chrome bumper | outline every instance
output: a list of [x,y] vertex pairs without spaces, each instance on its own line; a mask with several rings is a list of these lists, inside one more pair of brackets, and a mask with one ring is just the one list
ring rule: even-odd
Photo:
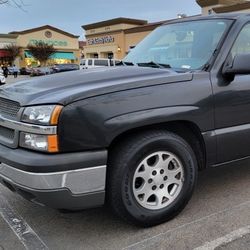
[[0,166],[0,178],[7,181],[19,186],[25,187],[30,189],[41,190],[54,190],[67,189],[74,195],[84,194],[89,193],[103,191],[105,190],[106,174],[106,166],[100,166],[68,171],[61,172],[43,173],[34,173],[23,171],[2,163]]
[[2,163],[0,166],[0,182],[10,190],[19,194],[26,199],[36,204],[50,206],[48,207],[59,209],[78,210],[101,206],[104,204],[105,198],[106,165],[75,170],[59,172],[45,173],[36,173],[23,171]]

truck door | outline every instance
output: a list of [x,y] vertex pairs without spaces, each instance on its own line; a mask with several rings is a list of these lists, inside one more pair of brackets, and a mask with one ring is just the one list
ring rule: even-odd
[[[236,75],[233,81],[226,84],[222,77],[218,77],[213,83],[215,107],[215,132],[217,140],[217,163],[221,163],[238,159],[250,156],[250,75]],[[250,24],[246,24],[241,30],[230,51],[229,54],[233,60],[236,54],[250,53]]]

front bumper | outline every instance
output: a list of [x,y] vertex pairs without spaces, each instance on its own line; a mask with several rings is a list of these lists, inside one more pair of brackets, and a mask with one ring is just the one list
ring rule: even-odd
[[83,169],[64,172],[48,173],[31,173],[16,169],[5,164],[0,164],[0,182],[12,191],[16,192],[28,200],[35,203],[59,209],[67,209],[74,210],[100,206],[104,204],[105,192],[105,186],[106,166],[101,166]]
[[[105,194],[106,172],[107,151],[97,151],[89,152],[52,155],[41,154],[19,149],[15,150],[4,147],[0,145],[0,182],[11,190],[18,193],[32,202],[58,209],[69,209],[74,210],[100,206],[104,204]],[[1,151],[2,148],[6,150]]]

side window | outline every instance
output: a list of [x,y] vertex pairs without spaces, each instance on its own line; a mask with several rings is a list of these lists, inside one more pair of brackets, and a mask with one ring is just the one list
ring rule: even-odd
[[233,46],[232,51],[231,49],[232,58],[234,58],[236,54],[246,54],[250,53],[250,24],[247,24],[241,31]]
[[91,66],[92,66],[92,60],[88,60],[88,65]]
[[108,66],[108,60],[95,60],[95,66]]

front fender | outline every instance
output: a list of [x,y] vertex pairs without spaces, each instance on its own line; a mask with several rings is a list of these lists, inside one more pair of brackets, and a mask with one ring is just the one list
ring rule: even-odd
[[113,139],[121,134],[132,129],[172,121],[188,121],[197,125],[201,132],[213,130],[214,120],[211,84],[205,79],[208,79],[208,73],[202,73],[192,81],[184,82],[178,82],[170,84],[162,84],[140,88],[116,92],[89,98],[67,105],[63,110],[59,121],[60,149],[64,151],[89,150],[101,148],[108,148]]
[[115,137],[119,134],[129,130],[145,126],[163,123],[180,120],[191,121],[195,123],[195,119],[196,115],[199,111],[199,108],[194,106],[179,106],[175,107],[166,107],[144,110],[125,114],[106,120],[104,124],[107,129],[112,131]]

